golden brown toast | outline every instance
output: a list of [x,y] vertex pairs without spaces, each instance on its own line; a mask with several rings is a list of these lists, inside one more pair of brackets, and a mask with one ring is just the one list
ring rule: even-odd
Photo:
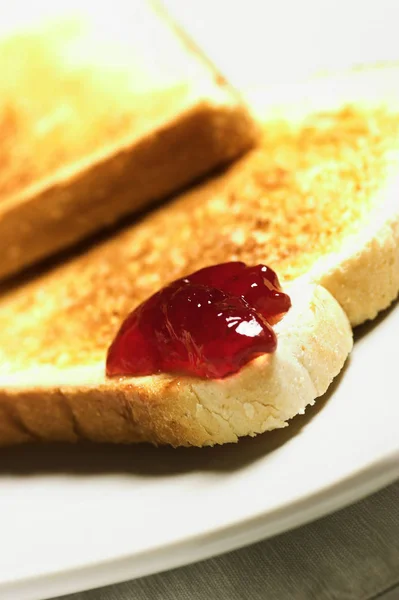
[[53,20],[10,33],[0,41],[0,253],[0,278],[7,276],[40,259],[55,252],[173,192],[247,150],[254,142],[256,136],[255,125],[237,95],[167,18],[156,3],[134,0],[129,3],[118,0],[107,8],[87,1]]
[[0,377],[0,446],[35,441],[60,441],[73,442],[84,440],[95,442],[127,443],[148,442],[178,446],[204,446],[238,441],[239,437],[261,433],[265,431],[286,426],[288,420],[300,413],[326,391],[332,380],[340,371],[352,347],[352,332],[346,315],[331,295],[320,285],[298,284],[289,289],[293,307],[275,327],[278,340],[277,351],[254,359],[234,375],[221,379],[207,379],[164,373],[141,377],[106,378],[104,358],[61,368],[51,364],[46,365],[34,360],[22,370],[13,369],[7,373],[5,368]]
[[[21,287],[5,294],[0,303],[0,407],[3,411],[0,439],[5,443],[38,439],[56,439],[128,442],[146,440],[177,445],[201,445],[234,441],[238,436],[258,433],[282,425],[324,392],[345,361],[352,344],[351,330],[341,302],[354,325],[374,315],[392,301],[399,291],[399,203],[394,183],[399,172],[399,112],[394,102],[352,103],[349,96],[347,103],[296,119],[287,107],[282,115],[266,120],[260,145],[221,174],[198,186],[107,241]],[[205,265],[237,259],[251,264],[263,262],[274,268],[285,283],[292,282],[293,308],[276,327],[278,343],[277,353],[253,361],[236,375],[219,381],[165,375],[109,380],[104,377],[105,353],[126,313],[164,284]],[[368,79],[370,85],[380,82],[382,96],[384,81],[399,83],[399,68],[351,75]],[[324,288],[308,283],[313,280],[329,287],[340,303]],[[303,92],[309,96],[318,84],[313,84]]]

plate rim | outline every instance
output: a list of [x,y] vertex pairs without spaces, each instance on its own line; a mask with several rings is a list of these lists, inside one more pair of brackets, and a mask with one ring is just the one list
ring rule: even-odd
[[141,552],[127,554],[97,562],[20,579],[0,584],[0,595],[5,600],[47,600],[60,596],[99,588],[178,568],[230,552],[289,531],[319,519],[359,501],[389,485],[399,479],[399,447],[337,481],[323,486],[316,491],[305,494],[294,501],[283,504],[268,512],[262,511],[255,515],[200,533]]

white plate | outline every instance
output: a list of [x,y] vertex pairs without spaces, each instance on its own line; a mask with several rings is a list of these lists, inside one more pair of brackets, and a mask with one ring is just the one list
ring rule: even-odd
[[212,449],[157,449],[150,447],[114,448],[94,447],[84,448],[15,448],[0,452],[0,596],[2,600],[38,600],[140,576],[184,564],[236,548],[299,525],[338,508],[375,490],[399,477],[399,411],[398,370],[399,308],[398,304],[374,324],[361,329],[349,364],[330,392],[302,417],[295,418],[289,428],[230,445]]

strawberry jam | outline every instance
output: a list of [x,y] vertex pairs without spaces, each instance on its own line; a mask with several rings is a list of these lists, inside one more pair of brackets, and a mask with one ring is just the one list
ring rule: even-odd
[[126,318],[108,352],[106,370],[107,376],[128,375],[148,375],[161,372],[180,373],[207,378],[221,378],[234,373],[251,360],[261,354],[275,352],[278,340],[271,326],[281,319],[291,306],[290,297],[282,291],[275,271],[263,265],[248,266],[241,262],[231,262],[205,268],[173,282],[152,296],[140,305]]

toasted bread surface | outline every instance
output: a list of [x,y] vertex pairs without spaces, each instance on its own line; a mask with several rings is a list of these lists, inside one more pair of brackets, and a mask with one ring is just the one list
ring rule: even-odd
[[252,145],[256,136],[255,125],[237,95],[164,17],[152,2],[124,2],[117,0],[118,10],[113,6],[107,8],[83,1],[81,6],[48,23],[14,32],[0,42],[0,251],[3,258],[0,267],[0,278],[8,275],[116,221],[121,217],[173,192],[217,166],[234,158]]
[[[399,210],[397,178],[399,171],[399,112],[394,102],[378,101],[378,97],[369,103],[349,101],[294,117],[288,106],[277,115],[267,111],[260,145],[220,174],[186,193],[109,240],[23,286],[4,293],[0,301],[0,384],[3,414],[3,443],[33,439],[75,439],[79,436],[94,440],[131,441],[195,445],[233,441],[237,437],[280,426],[323,392],[342,366],[351,346],[351,333],[345,311],[353,325],[373,316],[392,301],[399,289]],[[337,301],[325,289],[309,285],[319,300],[313,301],[305,292],[307,315],[324,315],[309,321],[293,309],[281,322],[279,349],[274,357],[259,358],[234,377],[219,381],[201,381],[165,375],[104,381],[104,362],[107,349],[126,314],[162,285],[208,264],[240,259],[250,264],[264,262],[276,269],[285,286],[305,286],[314,280],[331,290]],[[270,397],[268,417],[258,404],[250,427],[242,414],[253,414],[245,398],[253,398],[251,388],[261,404]],[[52,406],[56,406],[61,423],[51,431]],[[281,391],[283,400],[277,413],[275,400]],[[373,68],[368,74],[370,86],[376,81]],[[389,75],[399,81],[399,69],[392,69]],[[316,378],[325,376],[326,380],[312,387]],[[39,419],[48,419],[48,425],[38,426]],[[320,301],[325,309],[313,312]],[[297,362],[307,367],[297,372]],[[281,356],[290,358],[280,364]]]
[[[293,89],[290,85],[276,87],[271,94],[261,87],[248,91],[247,96],[255,113],[263,120],[285,119],[296,125],[306,124],[310,115],[317,113],[323,118],[341,106],[344,111],[355,108],[366,120],[365,130],[354,120],[349,137],[343,132],[333,132],[331,141],[334,146],[334,135],[343,135],[342,146],[344,151],[336,166],[338,180],[334,187],[334,173],[329,187],[328,180],[329,165],[321,162],[320,169],[326,170],[324,191],[332,223],[326,238],[335,238],[335,244],[323,250],[317,259],[317,248],[307,253],[309,263],[304,277],[322,284],[336,297],[346,311],[353,326],[373,318],[397,297],[399,289],[399,162],[398,156],[399,64],[389,64],[372,68],[363,67],[344,73],[319,77],[312,84]],[[333,206],[334,188],[341,215]],[[356,218],[356,206],[361,210]],[[320,195],[314,195],[318,202]]]
[[399,114],[381,106],[367,108],[350,105],[328,113],[310,115],[298,125],[280,119],[266,123],[261,145],[220,175],[199,186],[107,241],[25,285],[4,295],[0,302],[0,358],[3,370],[8,363],[15,370],[23,370],[33,364],[50,364],[67,367],[101,361],[123,318],[139,303],[167,282],[209,264],[232,260],[242,260],[251,264],[263,262],[273,267],[285,282],[301,277],[320,280],[334,293],[354,324],[373,316],[395,297],[399,288],[398,247],[398,203],[391,182],[391,171],[396,172],[399,152]]
[[301,412],[327,389],[332,380],[340,371],[352,346],[352,332],[345,313],[329,293],[321,286],[296,284],[290,290],[293,306],[291,310],[276,327],[278,347],[275,353],[257,358],[234,375],[220,380],[203,380],[191,377],[163,374],[145,377],[109,379],[104,377],[104,362],[66,369],[59,369],[54,366],[33,367],[25,372],[4,374],[0,375],[0,445],[4,445],[34,441],[71,441],[87,440],[96,442],[129,443],[147,441],[157,444],[205,446],[237,441],[240,436],[252,435],[284,426],[290,418]]

